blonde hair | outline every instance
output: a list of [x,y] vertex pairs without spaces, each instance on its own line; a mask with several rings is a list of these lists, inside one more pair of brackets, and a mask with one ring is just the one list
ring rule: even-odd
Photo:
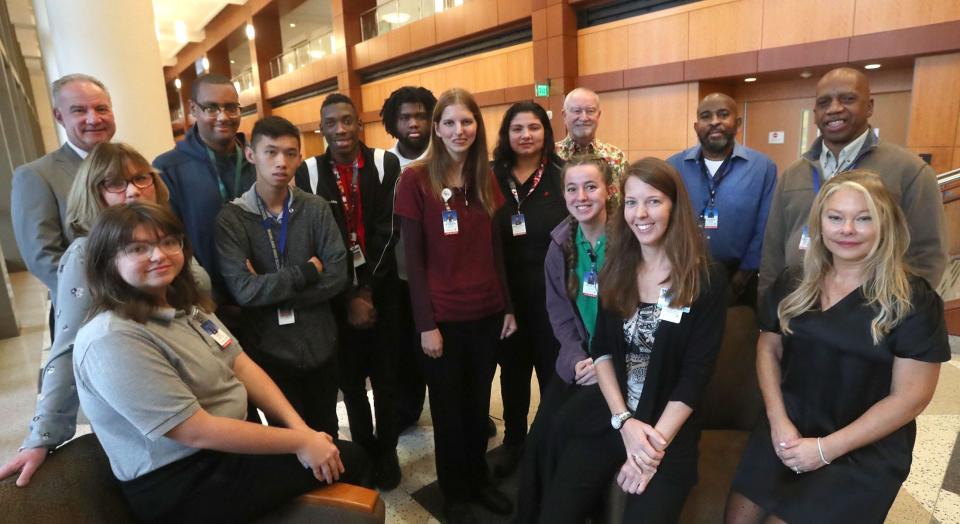
[[80,166],[68,197],[66,211],[67,224],[74,237],[87,235],[94,222],[107,206],[101,194],[101,187],[104,182],[113,180],[126,179],[128,162],[133,164],[137,170],[149,172],[153,178],[156,203],[165,207],[169,204],[169,191],[157,172],[144,157],[131,146],[121,143],[106,142],[97,145],[83,161]]
[[875,243],[863,261],[864,280],[862,291],[869,305],[877,311],[871,322],[872,341],[877,344],[911,312],[911,290],[908,278],[909,269],[905,261],[905,255],[910,242],[910,235],[904,215],[877,175],[866,170],[854,170],[835,176],[824,185],[812,206],[808,221],[809,225],[810,246],[806,251],[803,262],[803,276],[799,287],[783,299],[778,306],[781,329],[784,333],[791,333],[790,320],[806,312],[819,309],[823,282],[833,267],[833,256],[822,241],[822,216],[827,202],[831,196],[842,189],[852,190],[862,194],[877,232]]
[[472,197],[480,203],[488,215],[492,216],[496,208],[494,183],[490,173],[485,127],[481,111],[472,94],[462,88],[452,88],[442,93],[433,111],[430,142],[423,160],[416,163],[426,167],[428,174],[428,189],[439,201],[445,184],[444,177],[453,169],[454,161],[446,147],[436,131],[445,109],[454,105],[461,105],[471,112],[476,122],[476,136],[468,151],[462,170],[462,174],[468,199]]

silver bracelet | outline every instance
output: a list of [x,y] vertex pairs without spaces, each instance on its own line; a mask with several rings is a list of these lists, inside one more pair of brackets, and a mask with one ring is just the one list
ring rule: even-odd
[[821,445],[821,439],[819,436],[817,439],[817,445],[820,458],[824,465],[828,465],[832,463],[828,461],[827,461],[824,456]]

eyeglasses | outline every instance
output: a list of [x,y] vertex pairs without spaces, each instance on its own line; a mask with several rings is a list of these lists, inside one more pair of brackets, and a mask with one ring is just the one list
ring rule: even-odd
[[207,104],[197,104],[205,116],[212,118],[217,117],[221,111],[227,116],[234,117],[241,115],[241,105],[236,103],[224,104],[224,105],[213,103]]
[[162,253],[169,256],[182,252],[183,246],[183,238],[178,235],[170,235],[161,239],[157,242],[131,242],[127,244],[122,248],[122,252],[129,257],[139,260],[148,260],[153,254],[155,249],[159,248]]
[[131,183],[139,189],[145,189],[154,185],[154,177],[152,173],[138,173],[130,179],[118,178],[103,181],[101,184],[105,190],[111,193],[121,193],[125,192]]

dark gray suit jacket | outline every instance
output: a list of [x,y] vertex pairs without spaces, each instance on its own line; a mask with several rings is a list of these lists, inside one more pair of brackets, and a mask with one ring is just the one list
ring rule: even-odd
[[41,280],[50,289],[52,298],[57,296],[57,269],[60,259],[71,241],[66,225],[66,212],[67,198],[82,159],[66,142],[61,148],[27,164],[20,166],[14,171],[11,195],[11,210],[13,226],[17,244],[29,271]]

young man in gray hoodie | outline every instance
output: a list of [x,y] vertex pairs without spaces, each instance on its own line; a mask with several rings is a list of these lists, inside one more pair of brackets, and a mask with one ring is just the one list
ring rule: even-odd
[[336,436],[338,427],[336,409],[338,383],[336,370],[337,326],[328,302],[348,286],[346,251],[328,203],[318,197],[299,190],[289,185],[301,161],[299,130],[287,120],[272,116],[259,120],[254,127],[250,144],[244,149],[247,160],[256,167],[256,182],[252,188],[223,207],[217,218],[217,244],[220,270],[229,291],[242,309],[244,318],[257,340],[250,355],[271,377],[311,428]]

